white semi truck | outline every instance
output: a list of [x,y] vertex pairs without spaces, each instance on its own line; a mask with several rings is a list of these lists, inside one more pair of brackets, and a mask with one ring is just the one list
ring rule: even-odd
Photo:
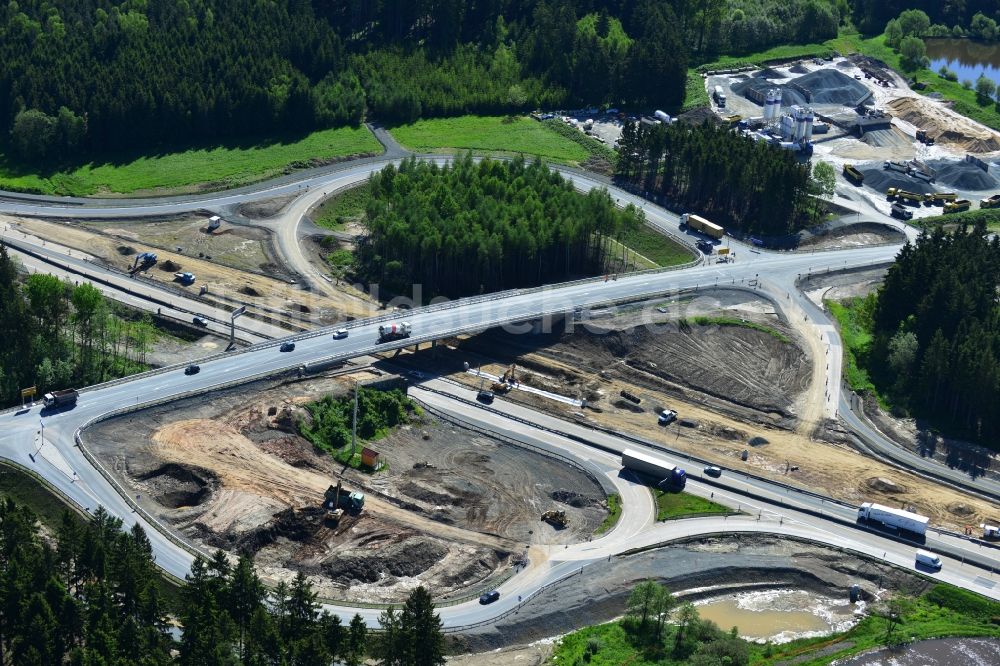
[[929,518],[907,511],[869,502],[865,502],[859,507],[857,516],[859,521],[872,521],[891,528],[906,530],[920,536],[925,535]]

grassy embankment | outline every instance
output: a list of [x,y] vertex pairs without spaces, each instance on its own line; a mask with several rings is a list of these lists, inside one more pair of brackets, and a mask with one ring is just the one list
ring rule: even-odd
[[[33,474],[16,466],[0,462],[0,498],[10,498],[18,504],[27,507],[33,512],[48,533],[55,534],[61,525],[64,513],[69,509],[69,513],[78,524],[83,524],[89,519],[75,507],[71,507],[64,502],[63,497],[59,495]],[[157,590],[168,609],[178,608],[180,604],[181,587],[171,579],[161,576],[157,580]]]
[[824,301],[825,306],[836,320],[844,346],[844,375],[852,389],[859,393],[868,392],[877,393],[867,371],[863,366],[863,360],[867,355],[872,339],[870,331],[870,315],[872,304],[871,297],[847,299],[843,301]]
[[315,166],[353,155],[381,153],[382,148],[368,129],[347,127],[320,131],[292,140],[267,140],[256,144],[248,142],[233,146],[205,146],[151,155],[112,156],[49,173],[40,173],[12,162],[0,155],[0,189],[46,194],[81,196],[127,194],[166,194],[223,189],[253,183],[283,174],[292,169]]
[[719,317],[697,316],[692,319],[684,319],[683,322],[689,325],[694,324],[700,326],[740,327],[759,331],[767,334],[786,344],[791,342],[790,338],[786,335],[775,329],[761,324],[737,318],[729,317]]
[[[894,635],[919,640],[952,636],[977,637],[1000,637],[1000,604],[948,585],[939,584],[916,600],[911,609],[904,613],[902,624],[896,628]],[[885,643],[886,623],[881,617],[869,616],[847,632],[824,637],[810,638],[779,645],[749,643],[750,664],[757,666],[794,663],[798,666],[819,666],[881,646]],[[669,650],[664,658],[647,659],[647,651],[625,630],[622,621],[585,628],[563,637],[555,650],[553,663],[566,664],[588,663],[592,666],[608,666],[628,663],[632,666],[671,666],[685,662],[671,659]],[[669,646],[675,629],[670,626],[665,632],[665,644]],[[598,648],[587,659],[583,656],[589,645]]]
[[607,499],[608,509],[609,513],[599,527],[595,531],[595,535],[600,535],[605,533],[616,525],[621,515],[622,509],[621,496],[616,493],[611,493]]
[[671,520],[685,518],[718,515],[735,515],[736,511],[707,499],[681,492],[667,492],[657,489],[653,489],[654,496],[657,504],[657,521]]
[[911,220],[911,224],[930,229],[937,226],[943,226],[947,229],[967,225],[971,227],[980,222],[984,222],[989,230],[1000,231],[1000,209],[978,209],[957,213],[944,214],[925,218]]

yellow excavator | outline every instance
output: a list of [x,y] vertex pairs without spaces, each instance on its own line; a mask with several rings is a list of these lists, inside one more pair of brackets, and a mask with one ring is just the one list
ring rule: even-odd
[[491,385],[492,392],[496,394],[504,394],[510,391],[516,380],[515,377],[515,365],[511,364],[505,372],[500,376],[499,381],[495,382]]
[[559,528],[567,527],[568,521],[565,510],[548,510],[541,514],[541,520],[549,523]]

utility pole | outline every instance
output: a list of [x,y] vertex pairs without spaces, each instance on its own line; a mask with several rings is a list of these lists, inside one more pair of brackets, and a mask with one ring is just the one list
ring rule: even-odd
[[352,444],[350,461],[352,461],[356,451],[356,441],[357,419],[359,394],[359,388],[358,381],[355,379],[354,401],[353,408],[352,431]]

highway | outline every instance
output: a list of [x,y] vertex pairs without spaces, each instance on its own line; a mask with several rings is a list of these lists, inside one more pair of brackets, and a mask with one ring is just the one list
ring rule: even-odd
[[[296,336],[296,350],[282,354],[274,343],[262,343],[245,350],[204,360],[200,374],[188,377],[178,368],[141,375],[83,391],[75,408],[56,414],[41,414],[39,408],[0,412],[0,455],[37,472],[80,506],[92,510],[100,504],[130,525],[138,520],[147,529],[159,567],[180,578],[189,570],[192,553],[155,526],[155,519],[135,510],[110,479],[88,461],[75,439],[80,428],[105,415],[208,390],[221,385],[331,360],[340,360],[496,326],[527,333],[539,318],[677,291],[729,286],[761,290],[788,318],[803,317],[836,362],[827,370],[830,389],[822,412],[827,418],[846,414],[839,391],[841,342],[831,321],[795,287],[802,275],[885,264],[893,259],[900,246],[881,246],[815,253],[765,253],[730,240],[738,255],[736,263],[694,265],[674,271],[653,271],[508,292],[407,311],[414,333],[410,340],[377,344],[378,319],[352,321],[349,338],[333,341],[330,328]],[[651,523],[651,501],[619,475],[614,453],[623,444],[608,435],[587,435],[603,448],[595,448],[540,428],[551,416],[521,413],[522,422],[496,421],[505,417],[440,394],[418,392],[416,396],[441,410],[535,444],[549,446],[604,470],[627,499],[621,524],[599,540],[556,551],[504,584],[500,602],[483,607],[474,602],[440,608],[448,628],[487,621],[510,609],[519,595],[526,598],[542,587],[593,562],[638,546],[684,536],[717,532],[762,531],[793,535],[857,551],[912,569],[914,547],[843,524],[852,511],[811,496],[793,496],[775,484],[724,474],[721,487],[692,481],[689,491],[709,494],[752,513],[744,517]],[[304,196],[290,208],[291,222],[281,224],[278,243],[288,261],[307,271],[308,261],[296,256],[298,215],[333,189],[356,183],[388,162],[375,160],[297,182],[251,188],[247,191],[171,201],[56,202],[27,197],[0,201],[0,212],[53,217],[131,217],[230,206],[255,199],[297,193]],[[997,554],[951,536],[931,536],[928,543],[946,553],[944,570],[935,577],[1000,599],[994,576],[962,561],[985,557],[995,563]],[[923,460],[874,434],[897,464],[932,465],[934,474],[1000,497],[1000,485],[985,479],[970,481],[966,475]],[[676,229],[674,216],[623,191],[611,189],[613,198],[642,205],[652,225]],[[579,189],[605,185],[599,181],[569,172]],[[361,613],[374,627],[378,610],[366,609]],[[577,426],[560,422],[550,429],[562,432]],[[320,285],[324,278],[314,272],[306,277]],[[817,503],[830,517],[815,515]],[[336,608],[339,612],[354,613],[354,608]]]

